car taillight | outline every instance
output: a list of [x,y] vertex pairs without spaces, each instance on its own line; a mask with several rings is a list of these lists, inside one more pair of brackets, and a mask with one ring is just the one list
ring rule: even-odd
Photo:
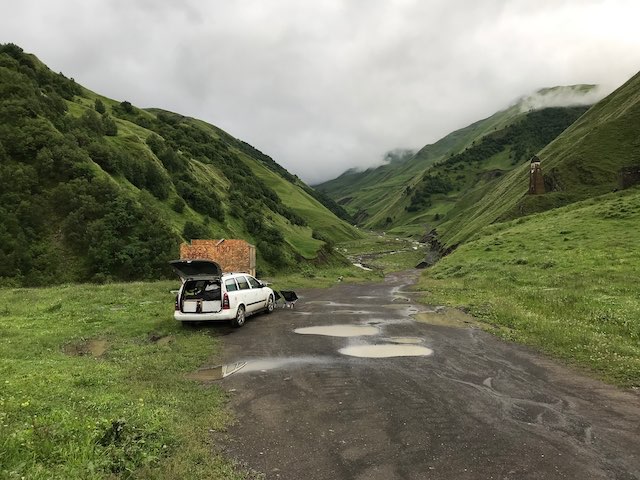
[[176,296],[175,305],[175,311],[179,311],[180,310],[179,305],[179,295]]
[[224,293],[223,297],[222,306],[223,309],[229,309],[230,307],[229,301],[229,297],[227,293]]

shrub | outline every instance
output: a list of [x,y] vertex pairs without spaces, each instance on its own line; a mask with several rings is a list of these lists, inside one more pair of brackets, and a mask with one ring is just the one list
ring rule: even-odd
[[105,135],[110,136],[116,136],[118,132],[118,128],[116,123],[112,117],[108,115],[104,114],[102,117],[102,122]]
[[95,99],[94,106],[95,110],[100,114],[105,114],[106,112],[106,108],[103,102],[98,98]]
[[104,134],[104,128],[101,117],[93,110],[86,110],[81,117],[81,124],[88,130],[100,136]]
[[180,197],[178,197],[173,201],[171,206],[174,211],[178,213],[183,213],[186,206],[186,205],[185,201]]
[[92,142],[87,148],[90,158],[104,170],[112,174],[118,172],[118,166],[116,157],[110,148],[105,144],[97,142]]
[[187,221],[184,226],[183,231],[183,236],[186,240],[201,239],[205,239],[210,237],[210,232],[208,227],[203,224],[199,224],[191,221]]
[[120,108],[121,108],[123,112],[131,114],[133,114],[135,110],[133,106],[130,102],[125,100],[126,101],[121,102],[120,104]]

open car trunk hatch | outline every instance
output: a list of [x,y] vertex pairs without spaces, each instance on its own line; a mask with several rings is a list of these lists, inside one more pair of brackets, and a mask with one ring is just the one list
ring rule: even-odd
[[184,313],[202,313],[202,314],[219,312],[222,308],[221,288],[220,281],[216,279],[188,279],[184,284],[180,301],[180,310]]
[[174,270],[182,279],[184,281],[188,279],[208,279],[219,278],[222,274],[222,269],[218,263],[208,260],[199,260],[175,260],[170,262],[170,264]]

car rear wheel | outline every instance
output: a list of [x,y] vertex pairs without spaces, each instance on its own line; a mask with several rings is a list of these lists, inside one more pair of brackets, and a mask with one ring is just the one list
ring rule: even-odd
[[242,327],[245,323],[246,318],[245,309],[243,305],[239,305],[235,318],[232,321],[232,326],[237,328]]
[[268,314],[273,312],[275,307],[275,304],[273,295],[270,295],[267,301],[266,309],[266,313],[268,313]]

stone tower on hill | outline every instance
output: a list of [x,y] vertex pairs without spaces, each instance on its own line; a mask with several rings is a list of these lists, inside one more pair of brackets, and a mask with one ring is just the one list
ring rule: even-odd
[[533,156],[531,160],[530,167],[530,171],[529,194],[533,195],[538,194],[544,194],[545,190],[544,181],[540,164],[540,160],[537,156]]

